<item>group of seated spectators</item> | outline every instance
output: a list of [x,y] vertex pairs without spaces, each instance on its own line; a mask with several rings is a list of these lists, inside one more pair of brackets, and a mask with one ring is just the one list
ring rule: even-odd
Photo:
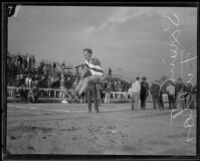
[[32,55],[28,55],[30,54],[23,55],[19,53],[15,54],[10,54],[8,51],[7,56],[7,81],[8,85],[16,85],[17,87],[16,80],[18,80],[22,81],[22,80],[24,77],[24,75],[28,75],[31,70],[32,70],[35,65],[35,57]]
[[128,91],[128,90],[130,87],[130,83],[124,80],[122,80],[119,78],[113,78],[111,81],[111,90],[114,91],[124,92]]

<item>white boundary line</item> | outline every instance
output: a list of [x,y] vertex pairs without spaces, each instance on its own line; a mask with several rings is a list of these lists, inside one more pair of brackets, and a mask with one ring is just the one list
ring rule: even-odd
[[59,112],[64,112],[69,113],[71,111],[63,110],[44,110],[47,111],[52,111],[50,112],[54,111]]
[[[45,111],[58,112],[73,113],[77,113],[75,112],[80,113],[88,113],[87,109],[86,111],[79,111],[81,110],[74,111],[64,110],[50,109],[41,109],[44,110]],[[11,107],[15,107],[20,108],[29,109],[36,110],[34,109],[39,109],[41,108],[35,107],[26,107],[15,105],[8,105]],[[102,110],[102,112],[114,112],[123,111],[127,109],[120,109],[122,110],[119,109],[117,110]],[[180,115],[183,116],[190,116],[188,115]],[[196,115],[191,116],[194,117],[196,117]],[[7,111],[10,112],[12,111]]]
[[[14,107],[20,108],[31,109],[40,109],[37,107],[26,107],[15,105],[17,106],[11,106]],[[10,106],[10,105],[9,104],[9,106]]]

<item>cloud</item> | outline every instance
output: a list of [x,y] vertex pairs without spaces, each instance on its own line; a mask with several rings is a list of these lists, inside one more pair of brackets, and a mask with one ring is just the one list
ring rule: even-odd
[[[9,50],[14,51],[18,49],[21,51],[27,51],[36,55],[36,58],[60,61],[66,60],[73,64],[79,63],[82,59],[80,53],[82,49],[87,47],[92,48],[95,54],[102,62],[103,68],[112,67],[115,72],[119,72],[115,69],[121,67],[126,74],[135,77],[136,74],[141,74],[153,78],[158,76],[163,73],[169,73],[170,66],[167,66],[170,62],[169,32],[164,32],[162,25],[165,14],[176,13],[181,17],[181,32],[180,40],[185,49],[191,50],[196,42],[196,23],[197,11],[193,8],[152,7],[77,7],[73,6],[61,7],[50,6],[46,7],[24,6],[22,12],[20,11],[16,21],[8,21],[8,28],[9,32],[8,37],[8,44]],[[166,64],[163,64],[162,58],[166,60]]]
[[131,8],[121,7],[119,8],[118,8],[116,12],[110,17],[108,18],[108,22],[115,23],[122,23],[126,21],[135,15],[136,12],[138,12],[138,9],[135,9],[135,10]]
[[95,30],[95,27],[93,26],[89,26],[83,29],[85,30],[83,32],[87,35],[91,33]]
[[[113,38],[118,37],[120,34],[120,39],[126,38],[126,41],[132,41],[140,39],[146,39],[149,37],[150,39],[154,38],[160,41],[165,41],[165,42],[169,41],[169,36],[168,32],[165,32],[163,28],[163,21],[165,20],[165,16],[168,15],[172,15],[172,13],[176,13],[180,19],[181,24],[179,27],[180,30],[185,30],[185,28],[190,28],[191,30],[196,29],[195,28],[197,20],[197,12],[195,8],[176,8],[176,10],[172,8],[162,8],[140,7],[142,8],[136,7],[120,7],[115,10],[111,16],[110,16],[103,22],[99,25],[95,25],[95,30],[89,33],[97,36],[103,34],[104,36],[107,35],[113,36]],[[195,27],[193,29],[190,27],[193,26]]]
[[150,14],[150,12],[149,11],[144,9],[145,8],[129,7],[118,7],[113,13],[113,14],[106,19],[107,20],[103,22],[103,23],[99,25],[98,29],[101,30],[109,26],[111,26],[113,28],[114,26],[124,22],[128,21],[128,20],[138,16],[139,15],[143,13]]

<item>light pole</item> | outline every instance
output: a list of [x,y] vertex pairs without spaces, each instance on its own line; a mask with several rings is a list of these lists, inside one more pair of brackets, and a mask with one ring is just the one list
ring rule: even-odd
[[122,68],[118,68],[118,70],[120,71],[121,77],[121,81],[122,79],[122,71],[123,69]]

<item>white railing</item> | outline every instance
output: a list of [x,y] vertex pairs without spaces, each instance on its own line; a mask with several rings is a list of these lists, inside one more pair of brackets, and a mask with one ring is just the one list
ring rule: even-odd
[[120,100],[129,99],[130,95],[130,93],[126,92],[110,92],[110,96],[112,97],[109,97],[113,100]]
[[[46,92],[48,96],[48,97],[59,98],[63,98],[67,95],[69,96],[66,90],[67,89],[61,89],[63,88],[58,89],[46,88],[39,88],[39,93],[40,93],[39,97],[44,97],[44,93],[42,91]],[[8,96],[9,97],[10,97],[14,98],[16,94],[21,88],[21,87],[8,86],[7,88]],[[30,90],[33,88],[22,87],[24,88],[22,89]]]
[[[129,92],[110,92],[110,97],[111,95],[110,99],[115,101],[116,100],[129,100],[131,95]],[[168,102],[168,95],[166,94],[162,94],[163,103],[164,102]],[[147,98],[147,102],[152,102],[152,97],[150,93],[149,96]]]

